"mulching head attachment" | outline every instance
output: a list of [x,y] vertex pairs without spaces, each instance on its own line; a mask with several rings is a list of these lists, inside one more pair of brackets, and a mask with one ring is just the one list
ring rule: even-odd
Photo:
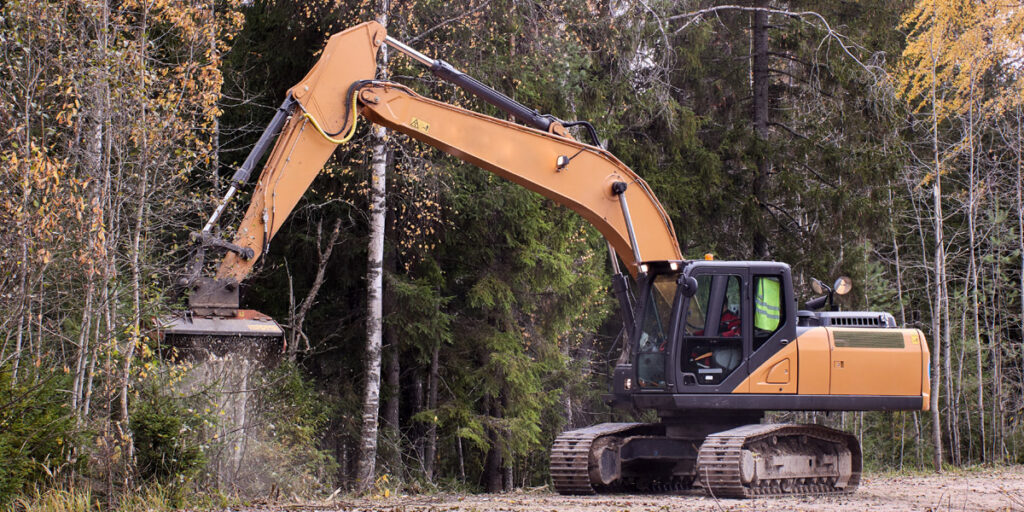
[[190,292],[188,310],[158,319],[156,323],[165,347],[175,350],[178,354],[195,358],[200,354],[212,354],[221,356],[227,353],[241,353],[259,357],[280,353],[284,343],[284,332],[280,325],[268,316],[253,310],[238,309],[238,284],[233,280],[200,279]]

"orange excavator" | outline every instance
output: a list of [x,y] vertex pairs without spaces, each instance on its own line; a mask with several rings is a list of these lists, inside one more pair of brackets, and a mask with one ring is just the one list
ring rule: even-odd
[[[430,58],[387,35],[382,25],[368,21],[332,36],[315,66],[291,89],[198,238],[200,245],[197,260],[183,284],[190,288],[189,312],[164,322],[163,332],[168,339],[244,340],[280,338],[282,329],[267,316],[239,308],[238,288],[335,149],[354,135],[358,116],[404,134],[525,187],[579,213],[608,240],[613,269],[612,288],[619,301],[628,340],[615,368],[609,403],[618,407],[657,411],[657,423],[605,423],[560,434],[551,449],[550,472],[555,489],[562,494],[588,494],[611,490],[670,490],[698,484],[714,497],[848,493],[858,488],[862,463],[860,443],[853,435],[819,425],[762,423],[766,411],[840,411],[927,410],[929,406],[929,349],[921,330],[898,328],[890,313],[834,311],[833,296],[848,292],[852,282],[841,277],[832,288],[814,280],[814,288],[821,296],[798,308],[788,264],[774,262],[684,260],[671,221],[646,182],[600,145],[593,127],[584,121],[568,122],[530,109],[442,61]],[[374,79],[377,51],[386,44],[429,68],[433,73],[507,113],[514,121],[502,120],[420,96],[402,84]],[[228,203],[273,144],[246,213],[232,243],[214,236],[211,231]],[[227,249],[214,278],[200,277],[206,249]],[[594,144],[577,141],[567,129],[582,126]]]

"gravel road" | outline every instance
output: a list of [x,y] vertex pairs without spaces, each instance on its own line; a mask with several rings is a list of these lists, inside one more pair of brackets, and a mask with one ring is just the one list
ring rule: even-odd
[[616,495],[565,497],[544,490],[503,494],[440,494],[392,497],[375,499],[341,499],[328,506],[293,505],[280,507],[274,510],[299,511],[303,510],[417,512],[461,512],[484,511],[537,512],[658,511],[848,511],[860,512],[869,511],[985,511],[1024,510],[1024,466],[1007,468],[918,476],[865,475],[859,489],[850,496],[740,500],[716,500],[705,496],[699,491],[648,496]]

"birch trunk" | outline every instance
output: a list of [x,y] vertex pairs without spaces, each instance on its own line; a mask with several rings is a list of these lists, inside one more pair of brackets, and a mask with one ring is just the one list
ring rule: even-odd
[[893,205],[893,196],[891,184],[889,182],[888,191],[889,201],[888,208],[890,220],[890,227],[892,234],[892,241],[895,258],[894,264],[896,273],[897,297],[900,310],[900,327],[906,327],[906,308],[904,298],[902,280],[902,271],[899,246],[896,236],[896,228],[893,219],[895,219],[895,213]]
[[[1018,239],[1018,248],[1021,267],[1024,270],[1024,194],[1022,194],[1022,172],[1024,172],[1024,154],[1024,135],[1020,126],[1024,123],[1024,115],[1018,106],[1016,125],[1016,132],[1017,144],[1015,145],[1016,161],[1016,170],[1015,174]],[[1020,300],[1020,305],[1021,309],[1020,313],[1019,324],[1021,332],[1024,332],[1024,300]],[[1019,290],[1022,297],[1024,297],[1024,271],[1020,273]],[[1024,402],[1024,389],[1022,389],[1022,394],[1021,401]],[[1024,342],[1022,342],[1021,350],[1024,350]]]
[[[132,279],[132,298],[133,320],[132,329],[124,351],[119,399],[120,407],[121,433],[126,464],[125,478],[130,479],[135,467],[133,434],[131,427],[129,412],[129,393],[131,369],[135,350],[140,341],[142,323],[141,288],[141,238],[145,221],[148,202],[149,157],[148,136],[148,105],[143,98],[140,102],[139,114],[141,137],[140,165],[142,173],[138,187],[138,204],[132,238],[130,260]],[[140,72],[139,87],[142,92],[141,97],[145,98],[146,84],[145,70],[147,69],[146,32],[148,17],[148,6],[144,6],[139,33],[140,42],[139,65]]]
[[[32,159],[30,137],[32,126],[32,116],[34,101],[34,97],[27,93],[24,102],[23,118],[25,127],[24,132],[24,139],[21,144],[24,152],[22,160],[22,184],[21,212],[28,212],[31,194],[30,169]],[[21,257],[19,267],[19,275],[20,284],[19,289],[21,300],[27,298],[28,246],[29,242],[27,225],[27,220],[23,213],[19,218],[18,223],[20,235]],[[11,382],[12,389],[17,383],[22,347],[23,330],[26,322],[24,310],[19,307],[19,325],[16,337],[16,345],[12,363],[13,371]],[[26,59],[26,71],[25,84],[35,81],[32,65],[32,59]],[[30,39],[27,43],[27,54],[32,55]],[[0,353],[0,362],[5,361],[6,354]],[[5,344],[2,351],[7,349],[5,337]],[[31,318],[27,320],[30,325]]]
[[[925,214],[919,207],[916,199],[910,202],[914,212],[913,220],[916,226],[920,245],[921,265],[926,270],[924,274],[925,280],[924,291],[931,319],[932,337],[932,360],[929,367],[933,374],[938,374],[938,349],[940,342],[938,327],[938,314],[935,309],[939,301],[935,298],[938,296],[937,285],[932,287],[932,278],[933,274],[930,270],[928,259],[927,236],[926,227],[923,221]],[[930,381],[931,389],[929,409],[934,422],[938,421],[937,409],[938,405],[938,375],[932,375]],[[923,439],[921,435],[921,419],[915,412],[915,430],[917,434],[915,444],[918,467],[922,467],[921,443]],[[912,197],[917,187],[917,178],[906,181],[907,193]],[[941,431],[936,433],[933,425],[933,445],[941,447]],[[940,453],[936,460],[941,460]],[[938,463],[936,467],[942,467]]]
[[[1006,414],[1002,381],[1002,364],[1003,352],[1001,348],[1001,327],[998,323],[999,313],[994,300],[993,307],[986,308],[985,324],[989,334],[989,350],[992,355],[993,365],[992,381],[994,397],[992,401],[992,427],[994,431],[992,435],[992,448],[989,453],[991,458],[997,463],[1003,461],[1006,453],[1004,443]],[[1001,271],[1000,265],[997,260],[989,280],[991,288],[986,295],[995,298],[998,288],[998,277]]]
[[77,420],[80,426],[84,419],[81,410],[89,354],[90,328],[92,324],[94,285],[92,276],[90,272],[87,282],[80,326],[76,359],[71,398],[71,408],[75,413]]
[[951,327],[947,277],[945,255],[945,247],[943,246],[942,280],[940,282],[942,303],[942,323],[944,362],[943,374],[945,374],[947,394],[947,418],[949,422],[950,449],[949,454],[951,461],[954,465],[960,465],[960,433],[956,411],[957,397],[953,392]]
[[365,358],[366,379],[363,400],[361,444],[357,473],[357,485],[359,490],[366,490],[373,484],[376,458],[381,370],[382,336],[382,263],[384,239],[385,207],[386,133],[382,127],[374,127],[374,136],[379,142],[373,149],[372,171],[370,239],[368,254],[368,270],[367,275],[368,287],[367,344]]
[[[370,237],[368,249],[367,294],[368,311],[366,328],[367,332],[367,346],[365,356],[366,378],[363,399],[360,451],[357,467],[356,487],[360,491],[365,491],[374,483],[376,463],[381,367],[382,325],[382,270],[386,213],[386,195],[387,131],[382,127],[374,126],[373,135],[377,142],[373,148],[370,208]],[[380,48],[381,57],[378,66],[378,76],[385,76],[388,58],[386,45]],[[388,0],[381,1],[377,22],[387,28]]]
[[968,137],[969,163],[968,220],[969,244],[969,276],[971,280],[971,291],[970,296],[972,305],[974,338],[976,353],[976,370],[978,382],[977,397],[978,417],[981,441],[981,462],[986,461],[986,439],[984,399],[984,384],[982,344],[980,336],[979,305],[978,288],[979,284],[976,251],[977,181],[977,162],[975,158],[974,125],[974,105],[973,98],[974,84],[972,72],[971,95],[972,99],[969,111]]
[[934,162],[933,199],[934,211],[935,249],[934,271],[936,278],[935,304],[932,317],[932,335],[935,345],[932,351],[932,371],[931,390],[932,438],[934,449],[933,464],[936,471],[941,472],[943,455],[940,412],[939,407],[939,383],[941,379],[940,360],[944,340],[940,324],[943,310],[945,271],[945,260],[943,236],[943,220],[941,196],[941,167],[938,143],[938,119],[936,91],[937,86],[936,77],[937,56],[932,52],[931,92],[932,114],[931,118],[932,124],[932,146]]

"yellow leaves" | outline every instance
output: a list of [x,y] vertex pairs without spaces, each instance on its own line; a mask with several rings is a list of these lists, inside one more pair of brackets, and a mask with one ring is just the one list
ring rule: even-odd
[[[997,113],[1020,101],[1024,80],[1017,76],[1016,70],[1002,71],[1002,64],[1020,55],[1020,29],[1024,24],[1024,10],[1012,5],[995,2],[975,2],[968,0],[919,0],[913,9],[905,16],[901,27],[910,32],[897,73],[897,91],[916,111],[931,110],[941,119],[964,113],[972,104],[979,105],[981,97],[987,98],[982,106],[993,113]],[[992,71],[1000,71],[1004,79],[994,81],[1001,90],[983,92],[980,78]]]

